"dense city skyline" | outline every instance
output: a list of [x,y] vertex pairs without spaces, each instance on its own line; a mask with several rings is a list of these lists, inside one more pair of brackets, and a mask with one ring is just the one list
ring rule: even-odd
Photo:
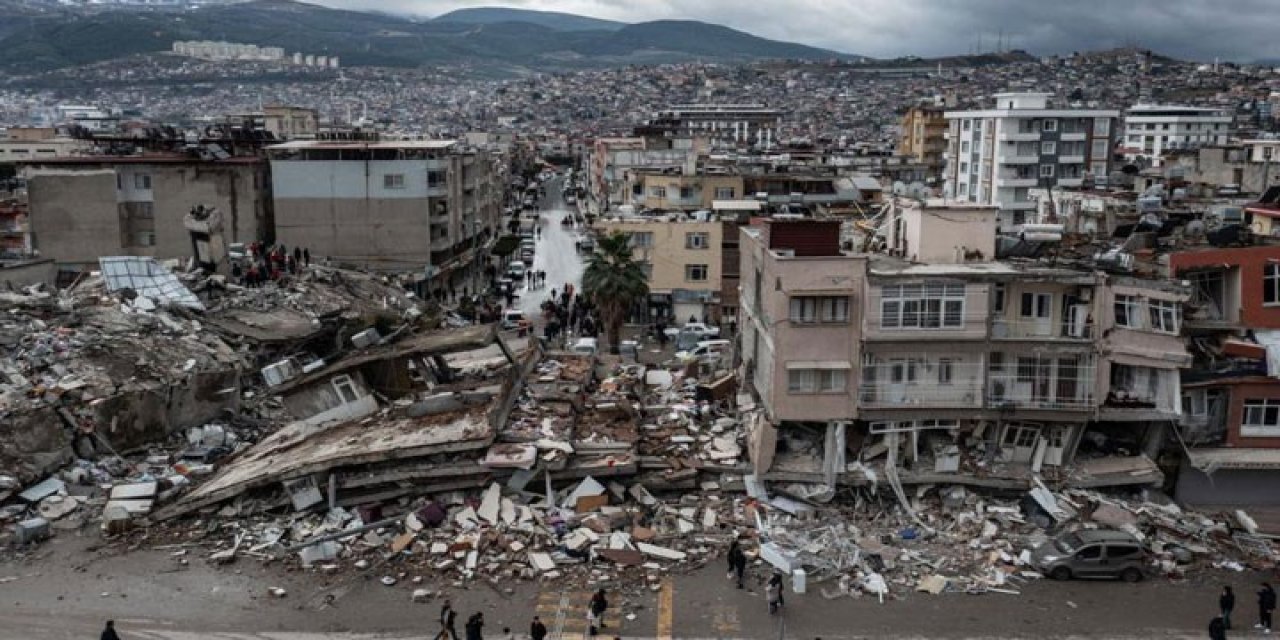
[[1071,0],[1053,3],[1030,3],[1007,0],[767,0],[745,4],[723,0],[627,2],[620,0],[315,0],[324,6],[436,16],[460,8],[497,6],[563,12],[628,22],[668,19],[690,19],[722,24],[761,36],[876,57],[949,55],[996,49],[1000,41],[1006,49],[1024,49],[1041,54],[1062,53],[1120,46],[1140,46],[1171,56],[1208,61],[1216,57],[1244,62],[1280,58],[1280,49],[1269,37],[1266,25],[1280,18],[1280,6],[1266,0],[1233,0],[1229,2],[1137,0],[1119,5],[1101,0]]

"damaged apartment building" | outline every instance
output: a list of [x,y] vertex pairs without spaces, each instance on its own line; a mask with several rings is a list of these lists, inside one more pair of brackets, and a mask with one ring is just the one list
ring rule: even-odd
[[741,300],[743,380],[756,390],[772,424],[752,432],[751,449],[766,452],[767,479],[869,485],[886,478],[893,485],[944,483],[1011,489],[1027,487],[1034,474],[1062,486],[1087,487],[1160,484],[1164,478],[1156,460],[1180,414],[1180,371],[1192,362],[1181,335],[1182,307],[1191,291],[1180,283],[1106,271],[1089,259],[996,259],[997,207],[937,201],[894,203],[883,221],[883,253],[859,253],[841,248],[839,220],[775,220],[741,230]]

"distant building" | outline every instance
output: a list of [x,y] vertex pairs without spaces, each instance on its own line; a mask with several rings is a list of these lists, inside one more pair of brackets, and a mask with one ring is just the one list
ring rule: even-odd
[[681,104],[671,106],[659,112],[645,125],[638,128],[638,133],[649,135],[701,136],[726,146],[772,148],[777,142],[777,134],[782,122],[783,111],[769,108],[762,104]]
[[1036,187],[1080,187],[1088,176],[1096,184],[1105,182],[1112,167],[1112,148],[1119,112],[1114,110],[1096,110],[1052,107],[1047,93],[1001,93],[995,95],[996,105],[994,109],[945,112],[949,127],[945,174],[947,195],[957,200],[999,207],[1001,227],[1021,225],[1038,205],[1029,196],[1029,190]]
[[505,177],[500,158],[484,151],[467,149],[453,141],[296,141],[269,147],[277,238],[288,246],[308,247],[314,259],[393,273],[413,274],[422,293],[447,292],[451,285],[460,294],[486,262],[488,246],[500,229]]
[[1136,105],[1125,112],[1123,145],[1122,150],[1126,160],[1131,162],[1139,158],[1147,160],[1151,166],[1162,166],[1162,155],[1167,151],[1211,145],[1220,145],[1228,142],[1233,117],[1229,114],[1213,108],[1151,105]]
[[33,160],[21,165],[28,182],[30,225],[34,245],[43,257],[54,259],[62,270],[94,269],[100,256],[134,255],[161,258],[189,258],[194,254],[191,238],[183,219],[195,206],[218,208],[224,221],[223,240],[226,244],[271,239],[272,216],[267,162],[256,157],[238,157],[212,161],[175,153],[123,157],[91,156]]
[[235,43],[223,41],[175,41],[172,46],[172,52],[179,55],[215,61],[243,60],[248,61],[279,61],[285,59],[284,49],[280,47],[262,47],[252,44]]
[[948,127],[944,108],[939,106],[920,105],[911,108],[904,116],[901,125],[902,132],[897,151],[897,155],[909,157],[917,162],[922,163],[934,173],[940,173],[944,162],[946,149],[946,135]]
[[626,177],[628,197],[627,203],[633,205],[637,210],[650,209],[668,211],[684,211],[711,210],[715,200],[732,200],[744,197],[743,177],[729,167],[697,167],[691,172],[687,171],[688,167],[669,167],[665,168],[639,168],[630,170]]
[[319,129],[319,121],[318,112],[314,109],[281,105],[268,105],[263,108],[264,127],[277,138],[283,140],[315,138]]
[[13,127],[0,131],[0,164],[23,162],[33,160],[74,156],[88,149],[92,146],[86,141],[60,135],[56,129],[41,127]]

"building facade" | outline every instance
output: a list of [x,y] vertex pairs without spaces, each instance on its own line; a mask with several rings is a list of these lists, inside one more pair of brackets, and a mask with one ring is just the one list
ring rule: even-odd
[[940,174],[944,162],[947,145],[946,136],[948,129],[944,108],[939,106],[919,105],[909,109],[902,119],[900,141],[896,151],[897,155],[904,156],[922,164],[933,174]]
[[501,220],[505,175],[501,159],[486,152],[465,148],[452,141],[296,141],[269,147],[277,238],[288,246],[309,247],[312,257],[379,271],[411,275],[427,293],[442,293],[452,286],[459,293],[478,277],[477,270],[484,267],[489,244],[496,238]]
[[685,104],[673,105],[657,113],[641,130],[648,133],[682,136],[696,136],[708,138],[718,145],[737,148],[744,147],[772,148],[778,143],[777,134],[782,122],[783,112],[760,104],[710,104]]
[[1029,213],[1036,209],[1036,202],[1028,196],[1031,188],[1081,187],[1087,177],[1095,184],[1104,184],[1112,168],[1112,151],[1119,113],[1113,110],[1096,110],[1052,107],[1049,93],[1001,93],[995,95],[996,104],[994,109],[945,112],[949,127],[945,174],[945,192],[948,198],[999,207],[1001,229],[1029,222]]
[[1125,159],[1130,162],[1140,159],[1156,167],[1163,166],[1162,156],[1166,151],[1192,148],[1208,145],[1222,145],[1228,142],[1233,116],[1216,109],[1178,106],[1137,105],[1126,111],[1124,119],[1124,135],[1122,139],[1122,149]]
[[693,172],[686,171],[687,167],[673,167],[662,169],[634,169],[627,174],[628,201],[637,211],[647,209],[666,211],[684,211],[711,210],[715,200],[733,200],[744,197],[744,182],[742,177],[729,168],[711,167],[696,167]]
[[192,257],[194,247],[183,218],[196,206],[218,209],[223,219],[223,240],[225,244],[270,240],[273,228],[270,176],[266,161],[255,157],[235,157],[223,160],[205,160],[181,155],[126,156],[89,156],[34,161],[21,165],[28,182],[31,242],[43,257],[52,258],[63,271],[95,267],[100,256],[133,255],[165,259]]
[[622,233],[630,238],[634,258],[640,262],[648,277],[650,296],[647,308],[639,311],[648,321],[664,320],[669,323],[684,324],[691,318],[718,324],[721,319],[722,260],[724,224],[717,220],[702,221],[641,218],[598,220],[594,228],[602,234]]

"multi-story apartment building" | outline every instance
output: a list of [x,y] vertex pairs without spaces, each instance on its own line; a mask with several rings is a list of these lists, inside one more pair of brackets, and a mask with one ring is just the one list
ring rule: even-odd
[[21,172],[27,177],[31,242],[43,257],[54,259],[61,270],[72,271],[95,267],[100,256],[132,255],[162,258],[190,258],[193,254],[193,243],[183,218],[198,205],[221,212],[224,244],[271,240],[273,225],[269,167],[264,159],[251,156],[211,159],[168,153],[131,156],[86,156],[35,160],[21,165]]
[[640,262],[648,277],[650,298],[645,308],[636,310],[636,316],[647,321],[663,319],[670,323],[683,324],[691,319],[719,323],[721,319],[722,260],[724,224],[717,220],[700,221],[644,218],[599,219],[594,228],[602,234],[623,233],[630,238],[634,258]]
[[1244,140],[1234,143],[1205,146],[1190,152],[1172,152],[1163,159],[1163,167],[1166,174],[1176,173],[1183,180],[1189,183],[1231,193],[1262,194],[1268,186],[1280,184],[1280,140]]
[[277,239],[288,246],[307,246],[314,257],[380,271],[417,275],[416,286],[433,293],[452,286],[461,293],[484,261],[488,244],[498,235],[505,185],[504,169],[499,158],[488,153],[462,147],[454,141],[296,141],[269,147]]
[[777,133],[782,121],[783,112],[760,104],[678,104],[656,113],[646,125],[638,128],[639,132],[650,135],[685,136],[697,136],[707,138],[720,146],[739,148],[757,147],[767,149],[777,145]]
[[626,176],[628,201],[636,210],[650,209],[666,211],[684,211],[711,210],[715,200],[735,200],[744,197],[744,180],[733,167],[687,167],[641,168],[631,170]]
[[1210,145],[1222,145],[1228,142],[1232,120],[1231,114],[1216,109],[1180,106],[1136,105],[1126,111],[1124,119],[1124,135],[1121,148],[1126,160],[1131,161],[1141,158],[1157,168],[1163,164],[1162,156],[1166,151]]
[[271,133],[278,139],[286,140],[315,138],[319,130],[319,120],[318,113],[315,109],[282,105],[268,105],[263,108],[264,128]]
[[93,146],[89,142],[60,135],[57,129],[49,127],[13,127],[0,131],[0,165],[79,155]]
[[1053,107],[1048,93],[1001,93],[995,95],[996,105],[993,109],[945,112],[949,125],[945,175],[947,196],[957,200],[999,207],[1001,229],[1029,222],[1028,214],[1036,209],[1036,202],[1028,196],[1031,188],[1080,187],[1088,176],[1096,185],[1105,182],[1112,167],[1112,150],[1119,111]]
[[948,128],[944,106],[918,105],[908,109],[901,122],[901,137],[896,151],[897,155],[906,157],[924,165],[932,174],[940,174],[944,162],[947,145],[946,136]]
[[[828,434],[824,447],[845,445],[831,442],[831,432],[861,446],[860,463],[874,467],[888,448],[895,452],[883,464],[909,461],[911,471],[898,474],[904,483],[953,482],[998,487],[1024,486],[1031,472],[1082,486],[1156,483],[1163,477],[1153,461],[1179,411],[1179,370],[1191,361],[1180,335],[1181,307],[1189,292],[1177,283],[1106,274],[1094,269],[993,261],[997,208],[934,201],[894,208],[887,217],[888,245],[895,255],[830,253],[836,239],[827,239],[826,263],[807,264],[767,239],[785,222],[768,223],[767,231],[743,230],[742,353],[749,380],[775,424],[815,422]],[[785,270],[812,271],[809,281]],[[826,356],[803,352],[811,342]],[[797,477],[784,466],[784,477]]]
[[597,138],[592,144],[584,165],[587,169],[587,204],[595,213],[603,213],[629,201],[627,174],[634,170],[644,168],[680,168],[688,165],[697,152],[697,145],[691,140],[663,140],[652,138],[635,137],[631,138]]

